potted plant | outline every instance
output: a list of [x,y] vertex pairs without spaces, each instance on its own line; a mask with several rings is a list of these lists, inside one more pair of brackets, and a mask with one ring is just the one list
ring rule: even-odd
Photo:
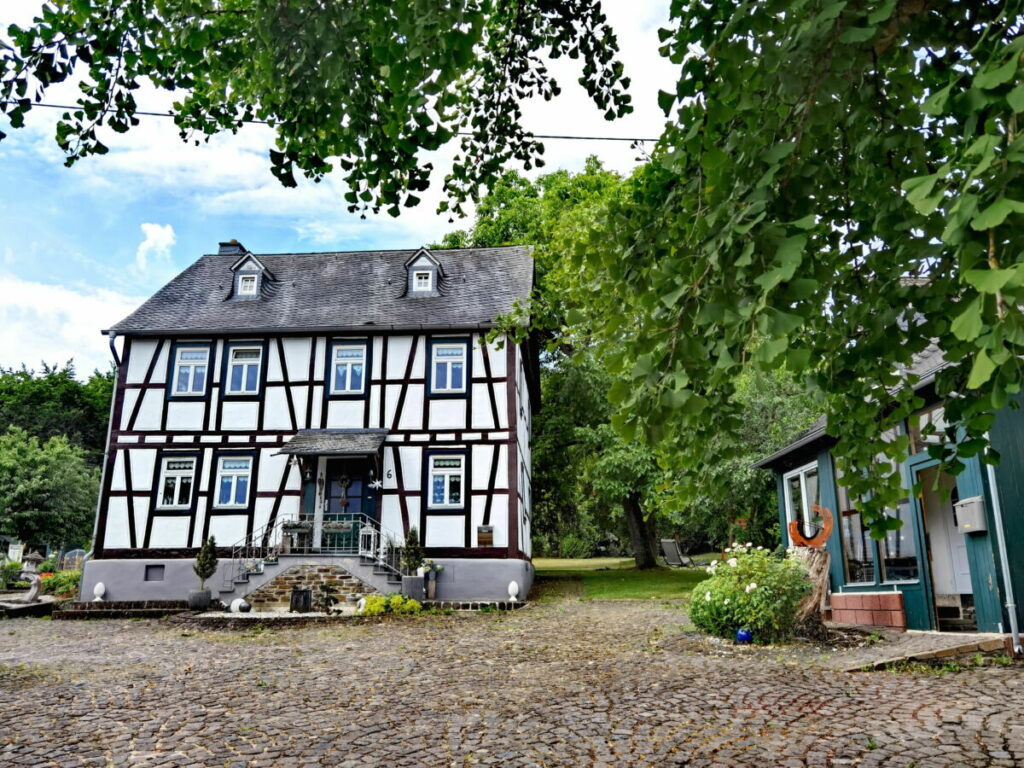
[[401,555],[401,564],[403,572],[402,583],[402,595],[421,601],[425,598],[425,587],[423,575],[420,569],[423,562],[423,552],[420,544],[418,531],[416,527],[411,527],[407,535]]
[[188,603],[190,609],[198,611],[205,611],[209,609],[211,601],[211,592],[206,588],[205,581],[216,573],[218,566],[218,560],[216,556],[216,547],[214,537],[210,536],[203,544],[198,553],[193,568],[200,581],[200,586],[198,590],[190,590]]
[[421,568],[424,572],[427,579],[426,585],[427,599],[432,600],[436,599],[436,582],[437,576],[445,567],[429,559],[423,562]]

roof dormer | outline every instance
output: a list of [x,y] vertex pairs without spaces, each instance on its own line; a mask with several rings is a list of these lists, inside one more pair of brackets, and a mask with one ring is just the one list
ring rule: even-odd
[[406,295],[412,297],[440,296],[440,282],[445,276],[443,268],[439,261],[425,248],[421,248],[404,264],[407,271],[407,288]]
[[239,253],[241,257],[230,266],[233,273],[233,281],[231,297],[237,300],[256,299],[260,297],[263,290],[263,284],[269,274],[264,264],[254,255],[246,251],[244,247],[235,240],[228,243],[222,243],[220,254]]

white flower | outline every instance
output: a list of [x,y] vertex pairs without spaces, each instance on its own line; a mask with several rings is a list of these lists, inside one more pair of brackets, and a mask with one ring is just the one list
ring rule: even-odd
[[709,591],[705,593],[705,599],[706,601],[710,601],[711,599],[711,594]]
[[764,547],[762,546],[758,546],[756,549],[759,551],[764,550]]
[[732,548],[730,547],[726,547],[724,550],[724,552],[728,553],[732,551]]
[[724,605],[728,605],[730,601],[728,598],[724,600]]
[[752,542],[748,542],[744,545],[748,548],[754,547],[753,546]]
[[734,568],[738,566],[738,562],[737,558],[733,557],[728,560],[727,563],[730,567]]
[[757,589],[757,585],[756,582],[752,582],[745,588],[745,592],[748,593],[748,594]]
[[705,569],[707,573],[712,575],[715,573],[715,569],[712,567],[708,567]]
[[738,542],[732,542],[731,546],[734,548],[740,546]]

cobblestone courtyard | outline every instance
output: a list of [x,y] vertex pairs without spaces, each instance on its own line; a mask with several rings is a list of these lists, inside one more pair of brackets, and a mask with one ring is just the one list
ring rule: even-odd
[[0,622],[0,692],[4,712],[0,734],[0,765],[411,766],[519,765],[552,766],[980,766],[1024,766],[1024,671],[1019,667],[973,669],[940,677],[888,673],[843,673],[819,666],[817,659],[756,652],[739,659],[698,654],[682,632],[685,613],[661,602],[566,602],[532,606],[518,613],[427,617],[376,624],[351,623],[260,632],[198,631],[164,622],[58,622],[27,620]]

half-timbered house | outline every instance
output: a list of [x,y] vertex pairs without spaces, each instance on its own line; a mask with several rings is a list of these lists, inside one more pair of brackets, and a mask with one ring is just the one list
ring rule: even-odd
[[438,599],[506,599],[513,580],[524,597],[530,585],[530,423],[538,398],[537,355],[532,345],[485,339],[498,318],[531,293],[533,274],[532,254],[524,247],[255,255],[233,240],[191,265],[127,318],[107,330],[118,371],[93,549],[83,571],[84,596],[102,581],[110,600],[178,599],[197,586],[191,566],[199,545],[212,535],[220,548],[221,570],[214,582],[226,597],[242,596],[294,563],[332,562],[381,590],[395,577],[394,549],[415,526],[428,556],[444,566],[438,578]]

